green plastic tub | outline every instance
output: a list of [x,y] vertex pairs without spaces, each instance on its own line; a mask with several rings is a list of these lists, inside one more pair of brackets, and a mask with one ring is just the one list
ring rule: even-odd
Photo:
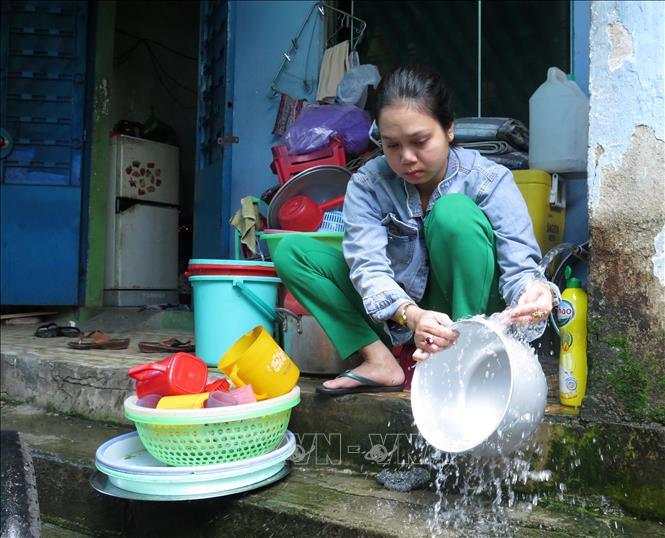
[[259,239],[265,241],[268,247],[271,257],[273,256],[280,241],[286,236],[296,234],[311,237],[330,245],[341,251],[344,232],[338,232],[326,231],[324,232],[294,232],[272,233],[258,232]]

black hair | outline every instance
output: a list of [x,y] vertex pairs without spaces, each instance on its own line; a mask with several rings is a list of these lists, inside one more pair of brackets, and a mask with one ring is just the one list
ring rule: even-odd
[[437,120],[445,131],[453,124],[454,116],[451,93],[442,79],[438,74],[423,67],[415,65],[408,65],[395,68],[383,77],[377,89],[376,108],[376,114],[377,122],[383,108],[397,103],[401,101],[406,101],[411,103],[420,111],[428,114]]

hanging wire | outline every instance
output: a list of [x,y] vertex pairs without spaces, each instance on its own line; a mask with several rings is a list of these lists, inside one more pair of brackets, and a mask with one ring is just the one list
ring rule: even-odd
[[164,67],[159,61],[155,53],[149,45],[150,44],[146,44],[149,53],[154,65],[157,70],[161,70],[164,75],[169,79],[177,86],[184,90],[196,95],[198,90],[184,85],[176,78],[168,73]]
[[197,94],[197,90],[189,87],[182,84],[179,79],[169,73],[160,61],[156,53],[152,48],[151,43],[161,46],[188,59],[193,58],[180,53],[151,39],[139,37],[121,30],[116,30],[122,34],[127,35],[137,40],[130,48],[117,56],[114,63],[117,68],[128,60],[142,45],[146,48],[158,81],[165,91],[174,102],[184,109],[190,110],[196,108],[196,105],[189,105],[183,102],[174,94],[165,81],[166,78],[173,84],[183,90],[195,95]]
[[190,110],[196,108],[196,104],[192,105],[188,105],[182,102],[177,96],[173,94],[160,75],[160,68],[164,71],[162,73],[183,89],[196,94],[196,90],[193,90],[184,86],[171,77],[163,68],[150,48],[148,47],[152,63],[157,75],[158,80],[168,95],[180,106],[185,109]]
[[[332,11],[336,13],[340,14],[344,17],[346,21],[357,22],[359,25],[357,32],[357,36],[354,37],[353,33],[351,34],[350,39],[350,49],[355,50],[362,39],[364,35],[367,25],[365,21],[346,12],[323,2],[319,3],[324,6],[324,8]],[[349,25],[347,22],[347,27]]]
[[319,3],[313,4],[307,16],[301,25],[295,37],[291,39],[291,45],[288,51],[284,52],[282,61],[278,70],[271,82],[272,97],[274,97],[280,92],[277,88],[277,84],[288,63],[290,63],[299,47],[299,41],[306,26],[314,13],[317,9],[321,10]]
[[[357,35],[354,40],[353,32],[350,38],[351,51],[355,49],[362,39],[367,25],[365,21],[354,16],[344,11],[323,2],[318,2],[313,5],[295,37],[291,41],[291,47],[287,51],[283,53],[283,58],[279,68],[276,74],[272,79],[270,87],[272,91],[272,96],[275,97],[280,93],[277,87],[279,80],[288,64],[292,62],[295,55],[299,47],[299,41],[304,29],[314,13],[318,11],[322,17],[326,15],[326,9],[342,16],[344,21],[355,21],[358,25]],[[335,33],[336,34],[341,28],[338,28]]]
[[116,28],[115,31],[120,34],[128,36],[138,40],[146,41],[152,43],[173,53],[184,58],[197,62],[198,62],[198,57],[191,56],[172,48],[171,47],[151,38],[145,38],[124,30]]

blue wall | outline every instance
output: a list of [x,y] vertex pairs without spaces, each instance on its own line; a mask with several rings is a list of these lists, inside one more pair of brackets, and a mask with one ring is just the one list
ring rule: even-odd
[[[566,218],[564,232],[564,242],[579,244],[583,243],[589,239],[589,215],[587,193],[587,175],[583,173],[562,174],[566,182]],[[572,30],[571,71],[575,76],[575,81],[585,94],[589,97],[589,41],[591,8],[589,0],[571,0]],[[583,285],[587,285],[588,271],[588,266],[582,263],[574,265],[574,275],[582,280]]]
[[[231,215],[238,209],[241,198],[248,195],[258,196],[268,188],[278,182],[277,176],[272,173],[269,167],[272,160],[271,147],[280,142],[272,133],[280,98],[272,96],[271,83],[281,64],[284,54],[291,47],[291,39],[295,38],[315,2],[309,1],[236,1],[234,96],[233,133],[239,137],[239,143],[232,146],[232,168]],[[299,42],[299,47],[280,79],[278,89],[294,97],[314,101],[322,53],[323,20],[316,9],[304,29]],[[302,80],[307,77],[311,90],[306,92]]]
[[589,45],[590,19],[591,9],[589,0],[571,0],[572,24],[572,60],[571,71],[574,75],[577,83],[587,96],[589,96]]

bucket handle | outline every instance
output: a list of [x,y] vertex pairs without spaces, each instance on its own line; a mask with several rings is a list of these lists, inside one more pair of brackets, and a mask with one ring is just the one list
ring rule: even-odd
[[295,320],[296,326],[297,334],[303,334],[301,319],[302,321],[302,316],[294,313],[286,308],[280,307],[276,307],[275,310],[282,322],[282,328],[283,332],[288,332],[288,318],[291,317]]
[[248,300],[256,305],[271,321],[275,322],[279,321],[279,317],[275,314],[274,310],[270,307],[259,297],[246,286],[242,280],[238,279],[234,279],[232,285],[240,291]]
[[149,371],[167,372],[167,366],[157,363],[152,362],[131,368],[128,372],[128,376],[140,381],[146,376]]

